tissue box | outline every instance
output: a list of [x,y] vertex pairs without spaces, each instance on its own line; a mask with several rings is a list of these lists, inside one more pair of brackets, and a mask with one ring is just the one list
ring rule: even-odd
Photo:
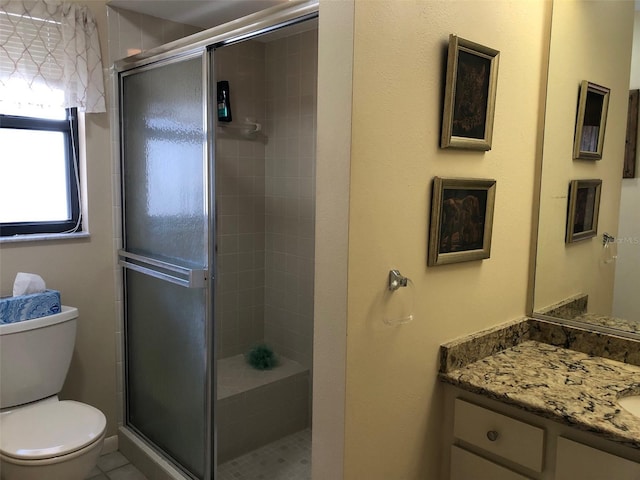
[[45,290],[45,292],[11,297],[0,298],[0,324],[7,324],[46,316],[56,314],[61,312],[60,293],[54,290]]

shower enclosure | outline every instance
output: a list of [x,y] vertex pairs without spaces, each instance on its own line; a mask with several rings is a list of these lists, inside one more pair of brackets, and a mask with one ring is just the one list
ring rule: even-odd
[[[218,465],[225,476],[234,474],[226,462],[280,438],[310,428],[310,378],[312,361],[315,180],[315,140],[317,57],[316,2],[291,2],[116,63],[119,100],[123,243],[118,255],[124,278],[124,431],[154,457],[170,463],[182,478],[215,479]],[[276,353],[277,366],[269,370],[255,370],[245,361],[249,350],[265,344]],[[218,122],[216,105],[217,82],[224,80],[229,84],[233,122]]]

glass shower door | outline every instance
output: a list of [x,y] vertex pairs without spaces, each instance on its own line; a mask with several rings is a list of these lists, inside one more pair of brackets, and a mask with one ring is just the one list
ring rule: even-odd
[[211,391],[210,350],[212,337],[209,305],[211,301],[209,246],[210,219],[209,214],[206,97],[206,56],[200,53],[142,67],[120,74],[123,211],[123,249],[118,254],[125,273],[125,319],[126,423],[194,478],[211,478]]

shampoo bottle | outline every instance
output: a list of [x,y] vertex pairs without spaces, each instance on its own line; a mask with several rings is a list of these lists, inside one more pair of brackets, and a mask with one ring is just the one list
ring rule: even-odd
[[232,117],[230,103],[229,85],[229,81],[218,81],[217,84],[217,104],[218,120],[222,122],[232,122]]

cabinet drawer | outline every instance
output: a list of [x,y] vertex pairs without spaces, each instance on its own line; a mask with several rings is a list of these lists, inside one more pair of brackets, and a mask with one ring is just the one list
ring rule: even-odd
[[454,437],[537,472],[541,472],[543,465],[544,437],[544,430],[487,409],[472,404],[456,398],[455,403]]
[[467,480],[471,479],[478,480],[529,480],[528,478],[514,472],[456,446],[452,446],[451,451],[451,471],[450,480]]
[[631,461],[564,438],[559,436],[557,447],[556,474],[556,480],[600,480],[605,479],[628,480],[636,480],[640,478],[640,464]]

